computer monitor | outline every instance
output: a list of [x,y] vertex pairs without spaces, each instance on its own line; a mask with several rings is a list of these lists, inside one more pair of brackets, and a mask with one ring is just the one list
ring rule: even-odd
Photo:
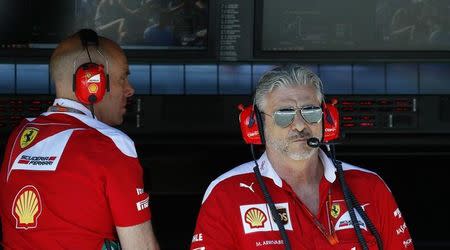
[[133,57],[137,57],[154,59],[163,56],[167,58],[191,54],[196,56],[200,55],[204,57],[212,56],[213,49],[210,28],[212,24],[210,14],[211,4],[209,0],[67,0],[0,0],[0,54],[26,55],[31,56],[25,52],[47,55],[64,38],[82,28],[89,28],[94,30],[100,35],[110,38],[118,43]]
[[336,1],[332,0],[318,0],[314,1],[300,0],[282,0],[276,1],[263,0],[255,2],[256,12],[255,52],[260,55],[299,58],[328,58],[343,59],[347,58],[364,59],[390,58],[394,59],[409,58],[417,59],[426,58],[448,58],[450,51],[450,2],[445,0],[379,0],[371,1],[349,0]]

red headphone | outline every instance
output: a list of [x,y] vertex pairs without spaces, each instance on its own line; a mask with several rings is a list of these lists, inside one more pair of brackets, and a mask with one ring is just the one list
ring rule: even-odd
[[[81,65],[74,71],[73,78],[73,90],[78,100],[84,104],[92,104],[100,102],[103,98],[106,91],[109,91],[109,75],[105,72],[104,65],[92,62],[88,47],[91,46],[95,46],[99,54],[105,59],[108,68],[108,62],[105,56],[98,50],[99,42],[97,33],[95,31],[88,29],[83,29],[78,32],[83,46],[87,53],[90,61]],[[76,66],[76,60],[73,65]]]
[[[263,122],[261,115],[261,113],[256,106],[257,105],[252,105],[245,107],[241,104],[238,107],[241,112],[239,116],[240,127],[244,141],[248,144],[254,144],[258,145],[265,144],[264,131],[262,126]],[[335,105],[337,104],[337,100],[333,99],[331,103],[322,103],[323,116],[322,120],[324,135],[322,141],[326,143],[338,139],[340,132],[339,123],[339,113]]]

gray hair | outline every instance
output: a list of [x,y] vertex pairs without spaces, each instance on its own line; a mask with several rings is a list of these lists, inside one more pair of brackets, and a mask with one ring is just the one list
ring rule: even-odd
[[273,91],[278,88],[283,87],[283,88],[290,87],[309,85],[313,86],[316,90],[318,100],[322,102],[324,98],[322,82],[316,74],[310,70],[300,65],[294,64],[288,64],[290,65],[278,66],[263,74],[259,81],[255,91],[254,102],[257,106],[259,110],[264,110],[265,104],[265,98],[267,94]]

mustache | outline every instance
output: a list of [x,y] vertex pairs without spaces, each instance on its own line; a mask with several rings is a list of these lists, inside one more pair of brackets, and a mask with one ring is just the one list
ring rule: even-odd
[[311,133],[302,130],[302,131],[293,132],[293,133],[288,135],[288,141],[294,141],[300,139],[306,139],[311,137]]

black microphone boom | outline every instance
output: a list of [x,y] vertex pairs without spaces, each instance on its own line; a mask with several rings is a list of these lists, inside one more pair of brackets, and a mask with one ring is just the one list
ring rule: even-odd
[[316,148],[320,146],[334,145],[339,144],[339,143],[332,142],[334,143],[326,142],[320,142],[320,140],[319,139],[315,137],[310,137],[312,138],[307,139],[307,145],[313,148]]
[[307,142],[308,146],[313,147],[311,148],[316,148],[320,146],[321,143],[320,142],[318,138],[314,137],[307,139]]

